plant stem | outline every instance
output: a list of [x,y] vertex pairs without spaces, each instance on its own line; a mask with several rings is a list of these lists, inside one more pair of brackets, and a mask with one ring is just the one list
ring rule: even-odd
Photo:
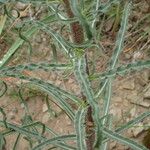
[[[92,145],[94,145],[95,137],[94,127],[94,123],[92,115],[92,110],[91,106],[89,106],[87,112],[85,123],[86,129],[86,144],[87,150],[94,150],[94,146]],[[75,21],[77,22],[74,22],[70,24],[72,32],[73,41],[77,44],[82,44],[84,41],[84,32],[83,28],[80,24],[79,21]],[[64,1],[66,11],[69,18],[73,18],[74,16],[74,15],[71,9],[70,5],[69,0],[63,0],[63,3]],[[85,53],[86,63],[86,72],[89,76],[89,69],[88,65],[87,60],[88,59],[86,54]],[[82,97],[83,101],[86,101],[86,98],[82,92]]]

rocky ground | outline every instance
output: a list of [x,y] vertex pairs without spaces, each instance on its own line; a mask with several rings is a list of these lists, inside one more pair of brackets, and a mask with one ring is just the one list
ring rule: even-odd
[[[111,104],[110,111],[113,116],[113,128],[127,122],[142,113],[150,110],[150,69],[146,69],[138,72],[133,72],[123,77],[117,77],[113,84],[113,94]],[[46,95],[36,89],[34,90],[26,90],[24,96],[29,108],[30,113],[33,117],[33,119],[40,121],[45,124],[52,128],[57,132],[61,134],[74,132],[73,125],[69,118],[66,115],[54,102],[49,96],[50,106],[49,110],[46,101]],[[143,18],[145,14],[145,10],[148,10],[148,6],[146,2],[142,1],[141,3],[137,1],[133,9],[133,13],[130,18],[129,25],[129,30],[127,34],[127,40],[125,41],[126,45],[123,52],[120,57],[120,63],[124,64],[138,60],[145,59],[149,59],[149,55],[150,47],[149,40],[150,42],[149,36],[145,37],[139,33],[143,32],[144,33],[149,31],[149,20],[145,19],[137,28],[137,29],[132,32],[131,31],[135,26],[139,18]],[[0,105],[4,110],[6,112],[8,121],[13,123],[20,124],[21,120],[24,116],[25,112],[25,108],[17,94],[18,90],[17,86],[22,82],[14,79],[7,80],[9,85],[7,93],[2,97],[0,99]],[[33,53],[30,61],[37,62],[42,60],[51,62],[54,61],[50,57],[52,53],[50,45],[51,39],[45,34],[40,31],[33,37],[32,41]],[[80,94],[79,88],[74,78],[73,74],[68,75],[66,79],[63,73],[54,72],[50,72],[46,73],[37,71],[39,72],[28,72],[31,76],[38,77],[42,79],[50,80],[57,85],[69,90],[77,95],[81,95]],[[111,47],[114,46],[114,40],[116,32],[112,33],[112,28],[113,20],[108,20],[105,24],[106,29],[104,30],[107,36],[104,36],[101,42],[105,50],[106,59],[101,57],[97,58],[97,64],[96,68],[99,72],[105,69],[105,66],[111,54]],[[145,136],[147,135],[150,124],[150,118],[144,120],[124,133],[123,134],[128,137],[132,138],[142,143]],[[23,63],[28,63],[28,55],[21,55],[25,53],[24,47],[21,52],[12,60],[11,64]],[[129,148],[118,143],[110,140],[109,146],[109,150],[128,150]],[[28,150],[28,142],[23,138],[18,146],[22,150]],[[14,141],[14,136],[8,136],[9,143],[7,143],[7,150],[11,150],[12,144]],[[20,10],[25,10],[26,5],[19,3],[15,6]],[[58,56],[58,61],[65,62],[66,60],[61,53]],[[40,11],[43,11],[42,8],[37,8],[36,12],[40,13]],[[3,48],[5,47],[6,51],[9,46],[3,44]],[[89,57],[93,53],[89,51]],[[135,45],[132,43],[136,43]]]

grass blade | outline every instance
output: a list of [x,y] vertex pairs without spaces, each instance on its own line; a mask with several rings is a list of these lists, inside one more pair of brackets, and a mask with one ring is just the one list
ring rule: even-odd
[[29,81],[35,85],[37,85],[42,86],[46,88],[46,90],[49,89],[49,91],[53,92],[52,93],[56,91],[57,92],[62,95],[70,99],[77,104],[78,103],[80,103],[80,99],[78,98],[74,95],[73,94],[66,91],[58,87],[53,84],[46,82],[43,81],[39,79],[35,78],[28,77],[20,74],[9,72],[5,71],[7,72],[3,72],[3,75],[1,72],[0,77],[12,77],[21,79]]
[[[8,51],[3,57],[1,61],[0,62],[0,68],[1,68],[8,62],[19,47],[19,46],[23,44],[24,40],[20,38],[18,38]],[[23,34],[28,38],[32,35],[34,34],[32,33],[36,33],[34,32],[38,29],[34,27],[33,27],[30,29],[25,33]]]
[[1,34],[3,29],[6,21],[7,15],[0,15],[0,36]]
[[134,150],[149,150],[147,148],[130,139],[128,138],[126,138],[117,133],[112,131],[105,128],[104,128],[102,132],[108,137],[117,141],[128,146]]
[[[42,148],[46,147],[46,146],[51,144],[55,145],[55,144],[60,142],[61,141],[71,140],[75,140],[76,139],[76,135],[61,135],[63,136],[58,136],[47,140],[41,143],[32,149],[33,150],[40,150]],[[69,148],[71,148],[68,150],[75,150],[75,148],[70,146]]]
[[0,73],[4,74],[6,72],[15,72],[13,73],[17,72],[21,72],[25,70],[31,70],[29,71],[40,70],[48,71],[51,70],[63,70],[72,69],[72,65],[70,64],[51,64],[47,62],[44,62],[40,63],[36,63],[26,64],[13,66],[9,67],[10,66],[4,67],[1,69],[0,68]]
[[118,58],[119,55],[123,47],[124,40],[125,36],[125,34],[127,27],[128,19],[130,11],[131,3],[132,2],[126,4],[124,9],[121,23],[121,27],[118,33],[115,47],[113,55],[111,59],[110,65],[111,67],[109,68],[113,69],[115,66],[117,62]]
[[130,128],[131,127],[132,127],[136,124],[143,120],[145,118],[150,116],[150,110],[149,112],[145,112],[140,115],[132,120],[125,124],[120,127],[119,127],[114,131],[118,133],[119,133],[125,130]]
[[80,107],[77,112],[75,118],[75,126],[77,137],[77,149],[80,150],[86,150],[85,141],[85,129],[84,125],[85,121],[86,109],[81,107]]
[[143,61],[139,61],[125,65],[121,66],[117,68],[115,68],[111,70],[106,71],[96,75],[91,75],[93,76],[89,77],[91,80],[99,78],[102,80],[103,79],[114,77],[117,75],[122,75],[120,76],[127,74],[125,73],[129,73],[131,71],[137,71],[143,69],[150,68],[150,60],[147,60]]
[[[24,40],[20,38],[17,38],[13,45],[11,46],[7,52],[3,57],[0,62],[0,68],[1,68],[10,60],[12,56],[22,44],[23,44]],[[32,26],[29,30],[24,33],[24,35],[26,38],[30,38],[38,29],[38,27]],[[55,17],[54,15],[47,17],[42,20],[43,22],[47,22],[52,21],[56,18]]]

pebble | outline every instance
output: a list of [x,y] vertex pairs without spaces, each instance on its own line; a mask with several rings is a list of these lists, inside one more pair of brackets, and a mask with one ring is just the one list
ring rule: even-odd
[[48,112],[44,114],[42,118],[42,123],[46,123],[50,120],[50,116]]
[[116,110],[116,108],[112,108],[110,111],[110,112],[113,116],[114,120],[119,121],[122,115],[122,109],[121,108],[117,108]]
[[108,32],[111,30],[112,26],[113,26],[114,20],[113,18],[109,19],[105,24],[105,31]]
[[16,5],[16,7],[20,10],[24,10],[27,5],[21,2],[17,2]]
[[43,104],[42,111],[45,112],[48,110],[47,104]]
[[40,35],[37,35],[35,39],[36,42],[38,43],[42,43],[42,39]]
[[41,40],[44,42],[47,40],[45,37]]
[[[133,137],[134,136],[133,133],[133,129],[131,128],[129,128],[126,133],[127,133],[128,138],[129,137]],[[129,119],[129,121],[130,121],[130,120]]]
[[59,107],[55,105],[57,104],[52,103],[51,106],[52,109],[53,107],[56,113],[56,114],[60,114],[63,110]]
[[65,116],[65,118],[67,125],[72,125],[72,123],[69,117],[67,116]]
[[150,74],[149,70],[147,70],[145,71],[137,77],[137,79],[138,83],[142,86],[144,86],[149,82],[149,78]]
[[137,126],[132,128],[132,130],[134,137],[137,137],[144,129],[143,123],[138,123]]
[[112,141],[110,144],[110,148],[112,149],[116,147],[117,143],[116,141]]
[[18,14],[19,15],[17,11],[18,10],[13,9],[11,13],[12,13],[12,15],[14,18],[18,18]]
[[150,76],[150,71],[148,70],[147,70],[143,72],[142,76],[146,83],[147,82],[148,83]]
[[135,85],[134,80],[130,80],[123,82],[124,83],[120,86],[124,89],[131,90],[133,90],[135,89]]
[[144,94],[144,98],[149,99],[150,99],[150,86]]
[[150,108],[150,103],[146,101],[141,100],[143,101],[136,100],[138,101],[132,100],[131,99],[131,103],[141,106],[145,108]]
[[68,83],[69,84],[73,84],[74,82],[75,81],[71,78],[69,78]]
[[25,106],[22,102],[21,104],[21,108],[23,108],[24,110]]
[[134,107],[130,110],[130,114],[131,118],[135,117],[137,115],[137,111],[136,107]]
[[131,59],[131,55],[127,53],[125,53],[124,57],[126,57],[124,58],[128,60]]
[[8,120],[12,120],[15,119],[15,114],[13,112],[9,112],[11,113],[8,113]]
[[144,53],[140,51],[136,51],[133,55],[133,60],[132,61],[134,62],[140,60],[142,60],[144,57]]
[[55,82],[57,86],[63,87],[61,85],[62,81],[58,80],[55,81]]
[[134,92],[130,92],[130,94],[127,94],[126,97],[127,100],[133,100],[137,101],[139,98],[139,97],[136,91],[132,91]]
[[138,78],[137,76],[137,80],[140,85],[140,86],[144,87],[145,86],[147,82],[142,78],[144,77],[139,76]]

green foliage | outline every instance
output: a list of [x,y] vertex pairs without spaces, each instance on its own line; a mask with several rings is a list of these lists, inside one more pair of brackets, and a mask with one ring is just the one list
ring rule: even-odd
[[[27,18],[27,20],[22,23],[18,36],[15,41],[10,47],[7,52],[0,61],[0,77],[1,81],[0,86],[0,97],[6,93],[7,89],[7,80],[2,81],[10,77],[25,81],[25,84],[29,85],[33,85],[50,97],[52,97],[55,102],[70,118],[75,128],[75,134],[60,135],[44,124],[34,121],[30,112],[30,108],[22,95],[25,91],[21,87],[18,93],[21,103],[23,103],[25,107],[25,116],[20,126],[7,121],[7,115],[1,107],[0,112],[2,114],[2,118],[0,121],[0,127],[4,128],[0,135],[0,149],[4,149],[3,148],[7,142],[4,138],[12,134],[17,134],[16,139],[12,148],[17,150],[17,146],[23,136],[29,143],[30,147],[34,150],[42,149],[51,146],[50,149],[60,148],[66,150],[87,150],[87,145],[86,141],[89,135],[86,134],[87,120],[87,116],[89,105],[92,109],[91,115],[93,119],[93,128],[95,132],[95,136],[93,150],[106,150],[108,142],[111,139],[128,146],[133,149],[138,150],[147,150],[147,148],[128,138],[121,136],[120,133],[130,128],[144,119],[150,116],[150,112],[145,112],[127,123],[120,126],[113,130],[111,128],[110,109],[110,105],[112,94],[112,84],[115,77],[119,75],[122,76],[133,71],[139,71],[145,68],[150,68],[150,60],[145,60],[118,66],[118,62],[119,56],[123,49],[124,45],[125,35],[128,25],[128,20],[132,2],[126,2],[122,14],[122,18],[113,53],[106,71],[98,73],[94,72],[91,76],[87,68],[88,64],[88,60],[86,60],[86,54],[88,53],[88,49],[92,49],[94,47],[100,48],[98,42],[99,40],[98,31],[95,24],[101,15],[105,15],[114,4],[119,4],[120,0],[115,0],[104,2],[103,3],[98,0],[89,1],[89,0],[84,1],[72,0],[70,2],[72,10],[74,14],[74,18],[70,18],[66,17],[65,10],[62,9],[64,0],[15,0],[11,1],[7,0],[0,0],[0,4],[4,6],[8,5],[11,9],[16,2],[23,2],[27,4],[31,4],[33,6],[42,5],[47,11],[44,17],[38,18]],[[50,63],[46,61],[35,63],[14,65],[12,66],[8,65],[11,61],[14,55],[20,51],[24,42],[27,42],[30,48],[33,52],[32,41],[33,34],[37,33],[39,30],[50,36],[53,41],[52,46],[53,55],[51,56],[55,63]],[[43,70],[47,73],[51,71],[61,72],[66,71],[74,72],[76,80],[85,99],[82,98],[62,88],[57,86],[51,82],[26,75],[24,75],[24,71],[35,71],[38,70]],[[82,44],[78,44],[68,40],[61,32],[57,31],[52,27],[56,26],[60,28],[66,27],[70,34],[71,32],[70,25],[78,20],[86,35]],[[0,35],[3,35],[4,30],[11,19],[12,19],[7,12],[7,7],[3,7],[7,13],[0,20]],[[58,54],[62,52],[64,56],[67,60],[67,63],[59,63]],[[100,85],[97,92],[95,92],[92,86],[95,79],[101,79],[97,81]],[[100,96],[104,101],[100,107],[98,100]],[[50,111],[52,111],[47,98],[46,102]],[[71,145],[68,141],[71,141],[77,144]],[[75,104],[75,108],[71,106]],[[47,134],[50,136],[45,136]]]
[[75,121],[75,126],[77,138],[77,149],[80,150],[85,150],[86,148],[84,140],[86,139],[85,134],[86,136],[85,132],[84,123],[85,123],[86,109],[81,107],[79,107],[78,111],[76,113],[75,119],[74,123]]

